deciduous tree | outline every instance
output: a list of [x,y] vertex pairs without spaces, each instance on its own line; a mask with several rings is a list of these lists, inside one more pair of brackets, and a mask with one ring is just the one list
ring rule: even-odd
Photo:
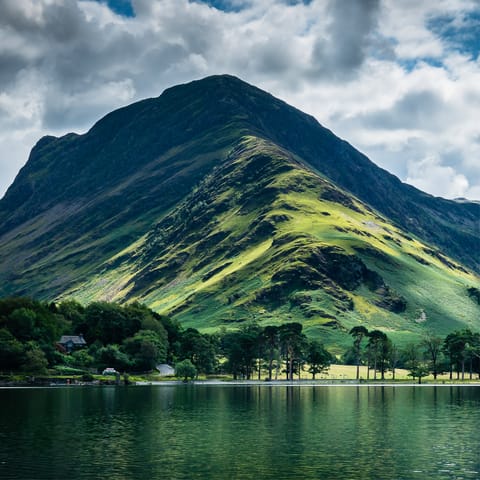
[[421,344],[430,363],[430,369],[432,373],[435,381],[439,372],[439,367],[442,351],[443,340],[439,337],[429,333],[424,338],[421,343]]
[[286,367],[287,380],[293,380],[294,363],[299,360],[303,353],[306,343],[306,337],[302,332],[303,326],[299,323],[293,322],[284,324],[279,327],[279,332],[280,342],[285,360],[287,369]]
[[306,360],[309,365],[309,371],[312,375],[314,380],[316,375],[328,370],[332,362],[333,358],[332,356],[325,348],[321,343],[315,340],[311,340],[313,341],[308,342]]
[[370,353],[368,357],[373,358],[374,376],[374,380],[376,380],[377,371],[378,363],[380,362],[382,376],[382,380],[384,377],[385,367],[385,363],[388,353],[387,343],[388,341],[387,337],[385,333],[379,330],[374,330],[368,333],[369,339],[367,347]]
[[197,369],[189,359],[185,359],[185,360],[178,362],[175,367],[175,375],[178,377],[183,378],[183,381],[186,382],[190,379],[193,380],[197,375]]
[[367,337],[369,332],[367,328],[363,326],[355,326],[350,330],[349,334],[354,337],[354,342],[353,346],[355,354],[356,360],[356,379],[359,380],[359,370],[361,359],[361,343],[363,338]]
[[149,330],[141,330],[134,335],[123,342],[123,347],[125,351],[131,358],[133,370],[144,371],[152,370],[159,363],[163,363],[166,358],[168,344],[166,332],[162,329],[164,334]]
[[267,326],[263,329],[262,334],[263,343],[265,347],[265,351],[267,355],[268,365],[268,380],[272,380],[273,363],[275,356],[275,354],[279,347],[279,328],[276,326]]

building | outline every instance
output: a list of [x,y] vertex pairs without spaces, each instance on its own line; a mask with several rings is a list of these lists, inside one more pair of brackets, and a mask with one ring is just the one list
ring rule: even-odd
[[75,350],[88,346],[82,334],[78,335],[63,335],[57,344],[59,350],[65,353],[70,353]]
[[175,369],[171,366],[167,364],[160,364],[156,366],[156,368],[159,372],[159,375],[162,376],[173,376],[175,373]]

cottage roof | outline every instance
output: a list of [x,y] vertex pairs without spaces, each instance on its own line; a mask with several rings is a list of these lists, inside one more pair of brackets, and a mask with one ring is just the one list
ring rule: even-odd
[[83,336],[84,335],[63,335],[58,343],[62,345],[65,345],[71,342],[75,345],[79,346],[83,346],[87,344]]

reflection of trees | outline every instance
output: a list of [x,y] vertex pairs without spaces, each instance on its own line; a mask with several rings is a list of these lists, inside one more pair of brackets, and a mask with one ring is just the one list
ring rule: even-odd
[[[48,478],[53,470],[56,476],[121,479],[126,478],[273,478],[332,479],[415,478],[413,470],[421,470],[424,478],[434,478],[456,450],[456,473],[462,473],[466,467],[478,468],[478,435],[480,391],[473,388],[447,387],[402,387],[346,386],[342,387],[296,386],[220,386],[183,385],[156,387],[30,390],[2,391],[0,407],[10,414],[0,416],[0,426],[3,437],[0,446],[0,459],[9,454],[9,465],[1,467],[7,478]],[[23,464],[12,458],[29,458]]]

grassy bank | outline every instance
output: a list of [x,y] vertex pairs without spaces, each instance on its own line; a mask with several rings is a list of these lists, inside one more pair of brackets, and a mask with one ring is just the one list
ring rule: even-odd
[[[111,375],[78,374],[60,375],[52,373],[44,375],[13,374],[7,375],[0,375],[0,386],[24,386],[85,385],[128,385],[180,381],[183,379],[172,376],[161,376],[155,373],[127,375],[121,375],[118,379]],[[327,372],[317,375],[315,379],[321,383],[330,382],[334,383],[351,382],[356,380],[356,366],[332,364]],[[385,382],[392,383],[414,381],[406,369],[396,369],[394,379],[391,371],[386,372],[385,380],[381,380],[379,371],[375,381],[372,369],[368,378],[366,366],[360,366],[360,383],[373,383]],[[459,384],[478,383],[480,379],[478,374],[474,374],[472,380],[466,372],[463,380],[457,379],[455,373],[451,381],[448,372],[437,376],[436,382],[432,374],[422,378],[422,383],[447,383]],[[219,382],[230,382],[235,379],[230,375],[199,375],[196,381]],[[302,371],[300,375],[296,375],[294,381],[313,381],[312,375],[306,371]],[[279,371],[278,375],[273,374],[273,380],[286,381],[286,374]],[[262,383],[267,378],[268,372],[262,370],[260,377]],[[259,380],[258,374],[251,377],[252,381]]]

